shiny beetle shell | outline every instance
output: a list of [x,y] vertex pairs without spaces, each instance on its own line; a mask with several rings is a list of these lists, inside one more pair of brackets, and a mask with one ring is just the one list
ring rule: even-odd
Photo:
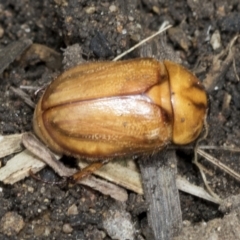
[[180,65],[169,61],[160,62],[154,59],[144,58],[117,62],[98,62],[79,65],[64,72],[50,84],[38,103],[35,110],[33,124],[36,135],[51,149],[56,152],[97,161],[107,158],[113,158],[117,156],[136,155],[158,151],[171,142],[175,144],[187,144],[195,140],[199,135],[202,129],[207,107],[207,97],[202,85],[194,75]]

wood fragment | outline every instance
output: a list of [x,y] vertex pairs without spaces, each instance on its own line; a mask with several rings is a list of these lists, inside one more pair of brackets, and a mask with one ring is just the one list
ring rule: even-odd
[[[133,161],[129,159],[126,164],[122,164],[120,161],[116,161],[110,162],[94,173],[94,174],[114,183],[124,187],[135,192],[139,194],[143,194],[143,190],[141,184],[141,177],[134,162]],[[90,164],[82,160],[79,160],[79,164],[78,162],[80,168],[84,168]]]
[[7,136],[0,135],[0,158],[2,158],[11,154],[21,151],[23,149],[21,145],[21,140],[22,134],[15,134],[11,135],[5,135]]
[[143,186],[146,200],[149,206],[148,215],[148,222],[152,229],[156,240],[166,240],[171,239],[175,236],[181,231],[182,225],[182,216],[180,204],[179,195],[176,183],[176,177],[177,171],[176,158],[175,151],[171,150],[166,151],[162,151],[150,157],[139,162],[143,182]]
[[125,189],[121,187],[111,183],[102,179],[97,178],[93,176],[88,176],[87,178],[83,179],[80,181],[78,183],[89,187],[97,191],[102,193],[102,194],[110,196],[114,199],[121,202],[126,202],[128,198],[128,194],[126,190]]
[[0,169],[0,181],[2,181],[7,184],[13,184],[23,179],[28,176],[29,176],[29,170],[31,170],[35,173],[39,171],[45,167],[45,165],[42,161],[38,160],[34,155],[27,150],[25,150],[20,153],[16,155],[8,161],[6,165]]

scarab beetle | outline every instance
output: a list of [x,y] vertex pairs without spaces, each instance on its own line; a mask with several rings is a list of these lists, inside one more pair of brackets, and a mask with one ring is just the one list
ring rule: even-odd
[[94,162],[126,155],[137,155],[154,152],[162,149],[171,142],[180,145],[191,143],[198,137],[202,130],[207,108],[207,98],[205,90],[199,80],[190,72],[180,65],[169,61],[160,61],[150,58],[140,58],[136,59],[116,62],[98,62],[79,65],[64,72],[49,85],[36,106],[33,123],[35,133],[47,146],[55,152],[82,158]]

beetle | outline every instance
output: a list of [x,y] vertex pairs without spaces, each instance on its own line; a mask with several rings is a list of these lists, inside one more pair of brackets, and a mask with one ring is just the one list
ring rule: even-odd
[[55,152],[80,158],[84,158],[90,162],[95,163],[121,156],[148,154],[161,150],[171,142],[178,145],[183,145],[193,142],[201,134],[207,110],[207,95],[200,81],[189,71],[181,65],[167,60],[159,61],[152,58],[139,58],[115,62],[97,62],[83,64],[72,68],[64,72],[49,85],[40,99],[34,112],[33,123],[34,132],[49,148]]

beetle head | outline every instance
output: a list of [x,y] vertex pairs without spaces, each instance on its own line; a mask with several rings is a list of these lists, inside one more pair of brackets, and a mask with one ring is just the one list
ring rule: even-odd
[[197,78],[190,72],[182,66],[172,62],[168,61],[164,61],[164,63],[168,72],[171,96],[171,100],[173,113],[173,138],[172,136],[173,143],[182,145],[183,144],[187,144],[194,141],[198,137],[201,132],[206,114],[207,110],[207,96],[203,86]]

